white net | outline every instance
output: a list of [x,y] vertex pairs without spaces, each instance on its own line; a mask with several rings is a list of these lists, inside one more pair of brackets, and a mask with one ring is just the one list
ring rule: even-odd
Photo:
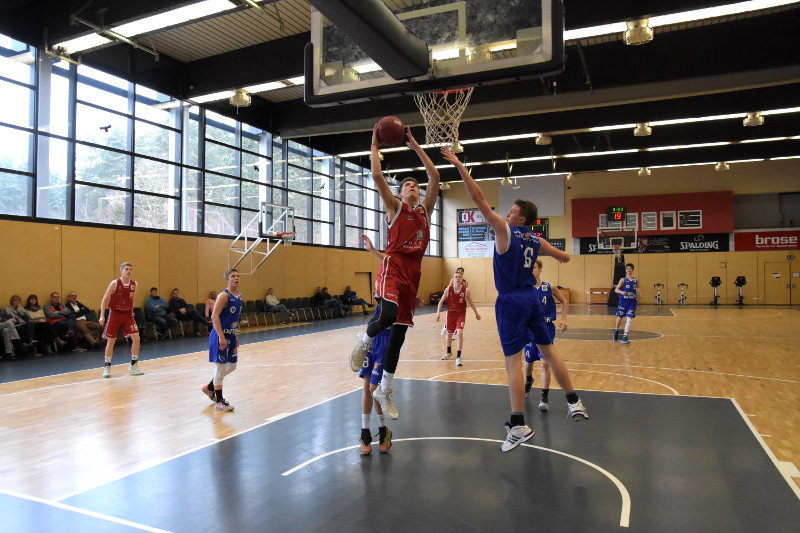
[[473,91],[472,87],[464,89],[414,94],[415,101],[423,117],[426,128],[426,145],[445,146],[457,153],[463,151],[458,141],[459,137],[459,126],[461,118],[468,104]]
[[286,246],[290,246],[293,244],[296,234],[297,233],[291,232],[284,232],[276,234],[283,240],[283,244]]
[[621,245],[613,245],[613,251],[616,261],[621,262],[622,258],[622,249]]

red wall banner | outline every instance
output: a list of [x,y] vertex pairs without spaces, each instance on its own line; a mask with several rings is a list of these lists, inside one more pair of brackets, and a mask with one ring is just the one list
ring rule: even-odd
[[735,251],[788,250],[796,250],[800,249],[800,231],[794,230],[787,231],[768,231],[734,232],[734,247]]

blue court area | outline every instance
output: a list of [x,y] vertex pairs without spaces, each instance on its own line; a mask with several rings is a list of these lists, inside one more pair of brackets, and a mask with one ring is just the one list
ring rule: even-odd
[[[376,441],[371,456],[360,456],[357,445],[360,428],[360,390],[352,392],[67,499],[61,503],[149,527],[173,532],[340,531],[365,532],[542,530],[546,531],[729,532],[796,532],[800,501],[730,399],[595,392],[581,393],[592,420],[576,423],[567,417],[566,400],[555,390],[551,393],[550,412],[540,413],[534,400],[526,400],[526,420],[537,432],[528,443],[506,454],[499,451],[508,412],[508,392],[505,386],[398,379],[396,401],[401,419],[388,422],[395,436],[389,454],[379,454]],[[105,521],[90,524],[84,515],[54,507],[2,500],[4,520],[15,525],[13,531],[111,531]],[[373,414],[372,431],[377,434],[377,420]]]

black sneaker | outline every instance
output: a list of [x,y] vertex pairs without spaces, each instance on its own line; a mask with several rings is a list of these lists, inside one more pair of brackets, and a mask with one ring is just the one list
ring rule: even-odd
[[619,330],[615,329],[613,334],[613,338],[612,340],[616,342],[617,340],[618,342],[619,334]]
[[363,455],[369,455],[371,452],[371,447],[372,437],[369,428],[361,428],[360,444],[361,442],[360,453]]
[[391,447],[392,431],[385,426],[379,428],[379,449],[380,453],[384,453],[388,452]]
[[526,376],[525,389],[525,399],[529,398],[531,389],[532,387],[533,380],[532,376]]

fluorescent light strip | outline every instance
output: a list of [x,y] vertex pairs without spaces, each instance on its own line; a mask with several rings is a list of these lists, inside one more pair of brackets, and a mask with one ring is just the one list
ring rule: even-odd
[[279,81],[264,83],[243,88],[249,93],[254,93],[265,92],[278,89],[285,88],[286,86],[285,84]]
[[236,93],[233,91],[221,91],[223,92],[213,93],[209,94],[190,98],[189,100],[198,103],[206,103],[208,102],[226,99],[231,97]]
[[94,33],[59,43],[53,46],[53,48],[64,48],[70,54],[93,48],[99,47],[112,41],[95,33]]
[[296,77],[290,78],[286,80],[285,81],[293,85],[300,85],[304,84],[305,78],[305,76],[298,76]]
[[718,162],[703,162],[701,163],[689,163],[681,164],[659,165],[653,165],[646,167],[651,169],[662,168],[686,167],[693,166],[703,166],[714,165]]
[[727,163],[732,164],[736,163],[753,162],[757,162],[764,161],[767,159],[760,158],[758,159],[753,159],[737,160],[733,160],[727,161]]
[[779,160],[796,159],[800,159],[800,156],[786,156],[782,157],[779,157],[769,158],[769,160]]
[[[678,24],[693,21],[719,17],[782,6],[797,2],[795,0],[754,0],[738,3],[664,15],[649,18],[649,26],[653,28],[661,26]],[[564,41],[570,41],[624,32],[627,28],[625,21],[607,24],[564,31]]]

